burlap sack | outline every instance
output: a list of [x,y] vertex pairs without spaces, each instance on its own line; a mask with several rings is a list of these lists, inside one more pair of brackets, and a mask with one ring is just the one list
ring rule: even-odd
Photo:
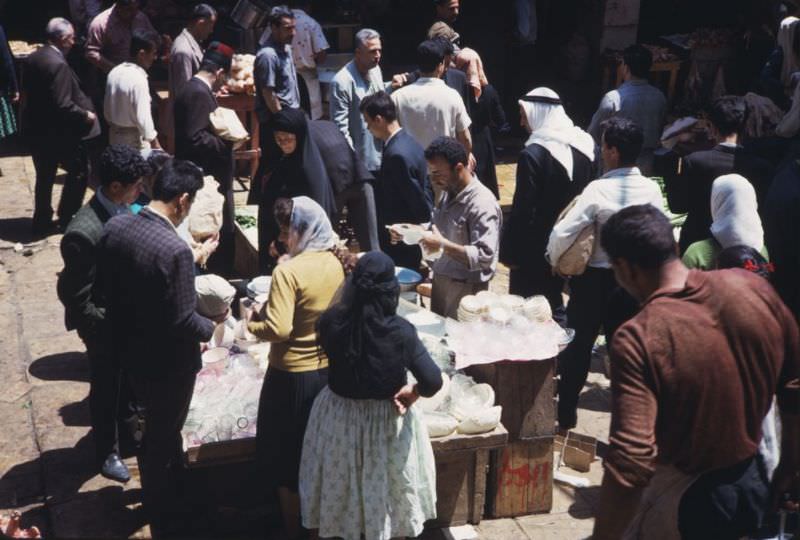
[[220,231],[222,224],[223,216],[222,216],[225,199],[218,191],[218,182],[211,176],[205,176],[204,185],[197,193],[188,217],[188,225],[189,231],[196,242],[202,242]]
[[[597,227],[594,222],[580,231],[572,245],[566,250],[555,264],[556,271],[562,275],[567,276],[577,276],[584,273],[592,254],[597,236]],[[560,214],[556,221],[556,224],[562,221],[569,211],[575,206],[578,197],[575,197]]]

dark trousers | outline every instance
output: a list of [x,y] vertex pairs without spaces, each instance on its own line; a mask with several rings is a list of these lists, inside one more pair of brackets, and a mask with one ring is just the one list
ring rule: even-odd
[[558,421],[561,428],[571,428],[576,425],[578,398],[587,378],[590,366],[592,348],[607,317],[607,306],[612,293],[616,287],[613,270],[588,267],[584,274],[570,279],[570,298],[567,307],[567,326],[575,330],[574,339],[558,357],[558,370],[560,377],[558,388]]
[[526,297],[537,295],[543,295],[549,302],[553,312],[553,318],[562,325],[566,322],[566,317],[562,293],[564,286],[564,279],[553,274],[549,263],[542,257],[541,263],[536,264],[532,263],[510,271],[509,280],[509,293]]
[[120,395],[121,383],[121,371],[119,365],[114,356],[102,345],[91,339],[84,339],[90,366],[90,384],[89,399],[90,415],[97,460],[103,462],[111,452],[119,453],[118,432],[118,420],[125,418],[124,405]]
[[52,220],[53,210],[51,202],[54,182],[59,163],[67,170],[67,174],[57,211],[60,225],[65,228],[73,216],[81,207],[86,189],[88,176],[87,165],[87,158],[84,145],[79,142],[72,142],[65,145],[63,141],[56,141],[52,139],[38,139],[31,141],[32,156],[36,175],[35,192],[35,205],[33,219],[33,227],[47,227]]
[[171,375],[155,380],[131,374],[130,379],[138,401],[144,407],[145,427],[143,444],[144,448],[140,458],[144,508],[152,522],[162,523],[169,514],[179,510],[176,469],[180,462],[182,450],[181,430],[186,419],[195,383],[195,373]]
[[361,251],[371,251],[380,249],[378,237],[374,192],[372,185],[368,182],[356,182],[335,196],[338,213],[341,215],[346,206],[348,213],[348,221],[353,228]]
[[757,455],[733,466],[703,474],[686,491],[680,501],[678,517],[678,526],[683,540],[697,540],[713,538],[724,539],[737,539],[755,534],[762,524],[769,505],[769,484],[761,456]]

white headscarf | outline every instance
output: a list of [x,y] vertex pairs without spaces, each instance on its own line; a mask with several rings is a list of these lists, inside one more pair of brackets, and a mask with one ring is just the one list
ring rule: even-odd
[[[519,104],[524,110],[531,133],[525,145],[538,144],[546,148],[557,161],[563,165],[570,179],[573,180],[573,159],[571,147],[588,157],[590,161],[594,161],[595,149],[594,139],[588,133],[574,125],[561,104],[542,103],[519,100]],[[526,96],[532,96],[560,100],[558,94],[548,88],[540,87],[529,92]]]
[[783,53],[783,60],[781,68],[781,80],[784,85],[788,87],[791,81],[791,77],[794,72],[800,70],[800,59],[795,49],[795,36],[800,28],[800,20],[796,17],[790,16],[782,20],[778,33],[777,42],[781,48]]
[[289,235],[296,235],[297,239],[294,249],[288,254],[293,257],[307,251],[315,252],[326,251],[334,247],[337,237],[333,231],[330,221],[326,213],[318,203],[306,196],[292,197],[293,207],[290,220]]
[[760,218],[757,212],[757,202],[755,190],[747,179],[737,174],[731,174],[718,177],[713,183],[711,197],[711,213],[713,221],[710,230],[713,236],[723,248],[739,245],[745,245],[760,251],[764,245],[764,234]]

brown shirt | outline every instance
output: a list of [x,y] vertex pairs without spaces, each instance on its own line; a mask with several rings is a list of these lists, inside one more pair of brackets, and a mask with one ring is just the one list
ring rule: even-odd
[[622,326],[614,336],[611,352],[612,414],[609,451],[605,464],[606,469],[621,485],[638,488],[647,484],[654,471],[656,462],[671,465],[690,475],[729,466],[755,455],[761,436],[761,424],[777,391],[780,410],[796,412],[798,404],[800,363],[800,348],[797,326],[792,316],[767,281],[742,269],[710,272],[691,271],[684,290],[658,290],[648,299],[640,313]]

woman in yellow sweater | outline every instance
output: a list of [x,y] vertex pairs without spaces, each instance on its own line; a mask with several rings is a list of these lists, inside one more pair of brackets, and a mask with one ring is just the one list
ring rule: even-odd
[[288,250],[288,259],[274,269],[268,302],[258,311],[258,321],[251,319],[247,328],[261,340],[271,342],[269,365],[260,396],[257,429],[257,452],[260,466],[271,486],[278,490],[287,536],[292,539],[300,534],[298,487],[299,464],[306,425],[315,397],[328,383],[328,359],[318,344],[315,328],[318,318],[328,307],[344,280],[345,275],[342,264],[333,252],[336,237],[326,214],[318,204],[308,197],[296,197],[292,199],[279,199],[275,205],[275,217]]

